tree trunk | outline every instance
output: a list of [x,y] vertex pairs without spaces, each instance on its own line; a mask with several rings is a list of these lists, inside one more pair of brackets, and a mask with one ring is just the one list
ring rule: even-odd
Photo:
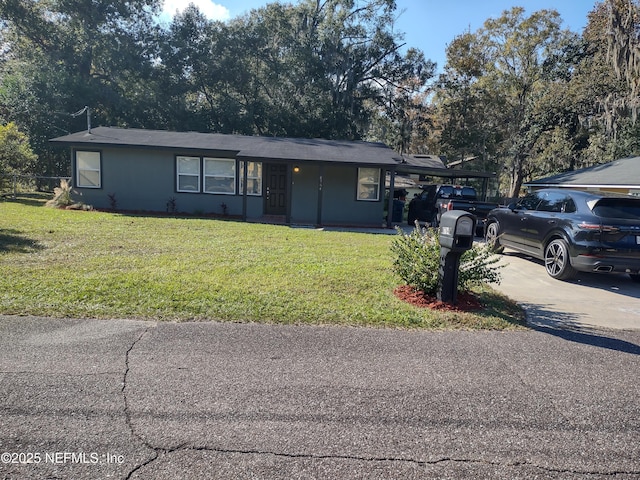
[[510,174],[510,183],[509,198],[516,198],[519,196],[523,181],[523,159],[521,155],[517,155],[514,159],[512,168]]

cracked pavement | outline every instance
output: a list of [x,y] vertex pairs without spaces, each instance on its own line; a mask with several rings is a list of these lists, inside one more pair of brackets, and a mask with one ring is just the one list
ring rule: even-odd
[[[640,331],[585,330],[567,331],[544,326],[526,332],[428,332],[356,328],[214,323],[162,323],[124,320],[82,320],[0,316],[0,433],[0,479],[94,479],[362,478],[523,479],[640,479]],[[32,463],[22,463],[30,453]]]

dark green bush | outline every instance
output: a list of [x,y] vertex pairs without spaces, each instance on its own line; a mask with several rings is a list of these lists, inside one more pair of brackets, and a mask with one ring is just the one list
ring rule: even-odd
[[[398,228],[398,236],[392,241],[391,250],[396,256],[393,265],[395,271],[406,284],[431,295],[436,294],[438,289],[438,273],[440,265],[440,246],[438,237],[439,233],[438,229],[428,228],[420,228],[417,224],[415,228],[409,235]],[[471,249],[463,253],[460,262],[458,285],[458,291],[469,291],[473,286],[485,283],[499,283],[501,279],[499,269],[503,267],[497,264],[499,259],[486,244],[474,244]]]

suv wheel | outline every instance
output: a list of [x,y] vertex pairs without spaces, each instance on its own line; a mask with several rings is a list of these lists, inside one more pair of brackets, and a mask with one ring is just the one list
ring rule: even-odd
[[489,245],[492,252],[497,253],[502,253],[504,249],[500,244],[499,238],[500,234],[499,229],[499,225],[497,222],[493,222],[488,224],[486,228],[485,240],[487,245]]
[[562,239],[554,239],[545,247],[544,258],[545,267],[548,274],[553,278],[560,280],[568,280],[574,277],[577,272],[571,265],[569,255],[569,250],[567,242]]

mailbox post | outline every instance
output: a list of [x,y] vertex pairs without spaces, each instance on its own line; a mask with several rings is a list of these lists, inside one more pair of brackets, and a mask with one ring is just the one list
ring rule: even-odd
[[440,248],[440,259],[439,278],[437,299],[444,302],[455,304],[457,300],[458,277],[460,258],[464,252],[472,248],[475,229],[477,220],[475,216],[465,211],[452,210],[446,212],[441,216],[439,236]]

